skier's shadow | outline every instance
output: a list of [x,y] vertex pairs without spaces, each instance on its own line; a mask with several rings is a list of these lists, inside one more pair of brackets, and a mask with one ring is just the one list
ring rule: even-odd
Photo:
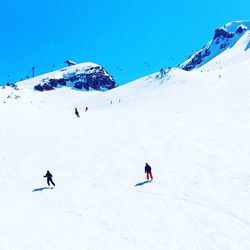
[[151,182],[147,180],[148,181],[141,182],[136,184],[135,186],[141,186],[145,184],[150,183]]
[[48,187],[41,187],[43,188],[38,188],[33,190],[32,192],[43,191],[44,189],[48,189]]

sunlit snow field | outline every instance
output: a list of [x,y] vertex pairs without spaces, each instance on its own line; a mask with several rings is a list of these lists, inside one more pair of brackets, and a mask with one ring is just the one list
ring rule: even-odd
[[[0,89],[0,202],[0,249],[7,250],[90,250],[145,249],[196,250],[250,250],[250,76],[249,71],[250,63],[246,62],[231,68],[218,71],[202,72],[198,71],[188,72],[173,68],[169,74],[161,79],[152,75],[107,92],[80,92],[65,88],[42,93],[23,88],[17,91],[10,88]],[[152,183],[137,185],[145,181],[144,166],[147,161],[152,168],[154,179]],[[47,170],[51,171],[56,186],[53,190],[42,188],[47,186],[44,176]],[[74,113],[75,106],[79,110],[81,118],[76,118]],[[86,106],[90,107],[88,112],[84,112]]]

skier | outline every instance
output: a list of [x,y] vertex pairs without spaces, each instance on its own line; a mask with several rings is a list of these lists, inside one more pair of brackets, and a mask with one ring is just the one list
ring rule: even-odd
[[78,118],[80,117],[79,113],[76,107],[75,108],[75,113]]
[[86,107],[85,110],[86,113],[88,111],[88,107]]
[[47,178],[47,183],[50,188],[50,183],[52,183],[54,187],[55,185],[55,184],[52,179],[53,176],[52,175],[49,171],[48,169],[47,172],[45,176],[43,177]]
[[145,165],[145,173],[147,174],[146,177],[149,182],[149,175],[150,177],[152,182],[153,178],[151,170],[151,168],[148,164],[147,162]]

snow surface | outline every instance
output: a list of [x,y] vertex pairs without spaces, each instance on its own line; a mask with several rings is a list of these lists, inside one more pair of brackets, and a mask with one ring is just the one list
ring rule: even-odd
[[[0,249],[9,250],[115,250],[119,249],[152,250],[168,249],[175,250],[250,250],[250,129],[250,87],[249,60],[230,68],[205,72],[196,71],[188,72],[177,69],[173,69],[162,79],[154,74],[106,92],[80,92],[65,88],[44,92],[38,92],[23,88],[18,91],[11,88],[0,89],[0,112],[1,118],[0,135],[1,141],[0,160],[1,164],[0,179]],[[144,165],[147,161],[152,168],[154,179],[152,183],[139,184],[145,182]],[[43,177],[49,169],[57,186],[52,190],[46,188],[46,181]],[[81,118],[76,118],[74,111],[75,106],[79,110]],[[88,112],[83,112],[86,106],[90,107]]]

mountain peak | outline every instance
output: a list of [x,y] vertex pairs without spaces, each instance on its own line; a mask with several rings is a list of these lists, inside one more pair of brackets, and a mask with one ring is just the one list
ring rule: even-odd
[[104,68],[97,64],[90,62],[84,62],[86,63],[75,64],[71,64],[70,66],[48,73],[38,76],[15,84],[20,87],[30,87],[36,90],[40,91],[53,90],[59,87],[66,86],[74,89],[83,90],[88,90],[92,89],[97,90],[107,90],[116,87],[116,83],[112,76],[108,74]]
[[[227,58],[231,57],[231,59],[235,57],[241,53],[247,50],[250,46],[250,37],[249,39],[250,31],[250,21],[233,21],[235,22],[230,22],[215,30],[215,32],[212,40],[205,45],[202,49],[198,51],[187,59],[184,63],[180,65],[181,68],[188,71],[198,68],[208,63],[218,56],[223,54],[227,49],[231,49],[236,46],[241,48],[235,49],[234,53],[231,53],[231,56],[226,56]],[[220,58],[220,68],[223,64],[223,58]],[[232,59],[231,62],[224,63],[224,67],[229,64],[232,63]],[[246,56],[244,53],[244,57]]]

